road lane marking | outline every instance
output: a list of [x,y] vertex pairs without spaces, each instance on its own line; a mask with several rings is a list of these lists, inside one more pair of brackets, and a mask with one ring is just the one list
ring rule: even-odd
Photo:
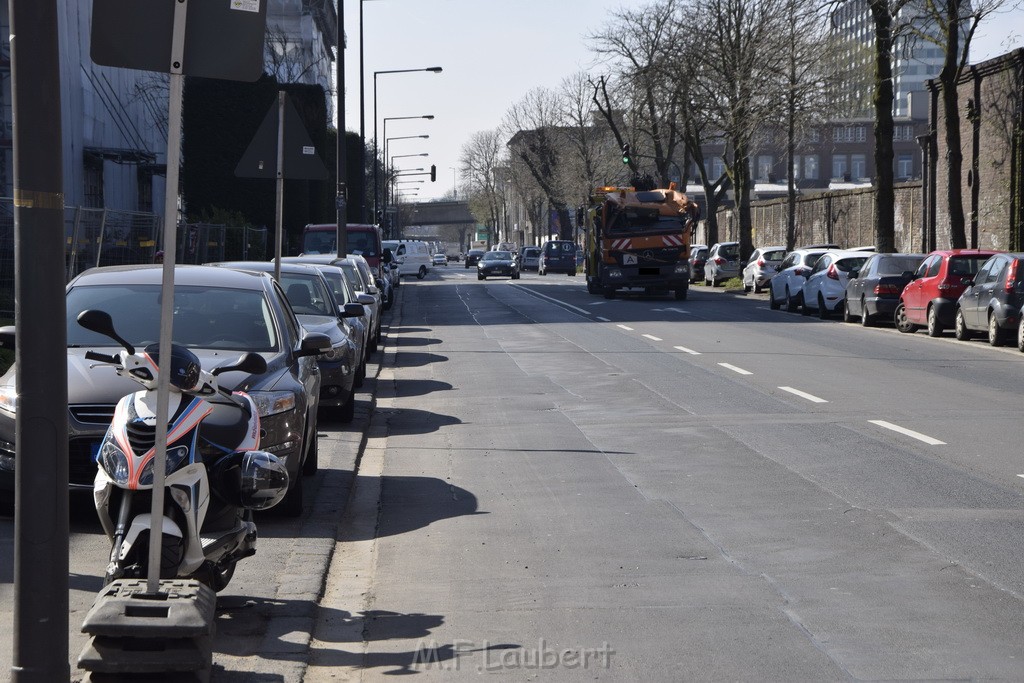
[[663,309],[665,311],[669,311],[678,313],[686,315],[695,315],[691,312],[686,310],[671,307]]
[[655,341],[664,341],[660,338],[649,334],[643,334],[642,336],[650,340]]
[[701,355],[700,352],[681,346],[674,346],[675,349],[691,355]]
[[722,367],[733,371],[739,374],[744,375],[752,375],[753,373],[751,372],[728,363],[718,363],[718,365]]
[[595,318],[599,321],[606,322],[611,322],[610,319],[609,319],[599,316]]
[[819,397],[813,395],[788,386],[780,386],[779,389],[788,392],[812,402],[817,403],[828,403],[828,401]]
[[596,301],[598,302],[593,302],[587,305],[592,306],[604,305],[608,302],[606,301]]
[[563,307],[571,309],[583,315],[588,316],[592,314],[590,312],[562,301],[546,295],[539,293],[517,284],[512,284],[510,280],[509,284],[518,289],[531,295],[550,301]]
[[634,328],[624,325],[620,324],[616,326],[627,331],[632,331],[635,329]]
[[1021,478],[1024,478],[1024,474],[1018,474],[1017,476]]
[[923,434],[899,426],[883,420],[869,420],[869,422],[876,425],[918,440],[930,445],[946,445],[946,443]]

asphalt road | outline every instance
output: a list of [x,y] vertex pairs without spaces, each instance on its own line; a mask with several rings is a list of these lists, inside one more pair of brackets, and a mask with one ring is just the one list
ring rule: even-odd
[[[601,298],[586,294],[582,277],[524,275],[523,279],[477,281],[472,271],[453,266],[402,286],[379,367],[372,368],[354,425],[321,424],[321,472],[307,482],[307,510],[297,521],[261,515],[258,554],[242,562],[230,586],[219,596],[212,681],[374,680],[415,672],[422,681],[490,675],[627,681],[752,680],[1024,679],[1024,488],[1019,401],[1024,353],[961,342],[770,311],[765,297],[694,287],[687,302],[658,297]],[[72,518],[70,653],[73,665],[86,639],[77,630],[100,585],[108,547],[86,501],[78,500]],[[0,629],[12,623],[11,519],[0,519]],[[0,665],[9,670],[11,642],[0,638]]]
[[686,302],[649,296],[607,301],[587,294],[581,277],[550,276],[480,282],[455,267],[405,289],[391,333],[395,352],[382,371],[376,419],[381,429],[363,461],[368,485],[356,489],[357,510],[345,523],[358,528],[336,551],[335,562],[346,568],[329,579],[323,613],[347,615],[345,620],[320,619],[306,680],[377,679],[416,671],[425,680],[503,673],[522,678],[637,680],[753,680],[1024,679],[1024,490],[1019,402],[1024,353],[1003,349],[769,311],[766,298],[695,287]]

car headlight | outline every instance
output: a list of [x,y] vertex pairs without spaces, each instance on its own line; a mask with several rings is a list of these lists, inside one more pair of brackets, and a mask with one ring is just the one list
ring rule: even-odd
[[100,451],[98,460],[102,468],[115,483],[122,486],[128,484],[129,472],[128,457],[115,445],[113,441],[108,440],[103,443]]
[[[177,470],[183,461],[188,458],[189,452],[189,448],[185,446],[179,446],[167,450],[165,465],[165,476],[170,474]],[[154,478],[154,467],[156,460],[154,456],[144,467],[139,477],[139,485],[152,485]]]
[[17,393],[15,388],[11,386],[0,387],[0,410],[1,410],[11,415],[15,415],[17,411]]
[[294,393],[287,391],[256,391],[248,393],[256,404],[260,418],[293,410],[296,406],[296,399]]

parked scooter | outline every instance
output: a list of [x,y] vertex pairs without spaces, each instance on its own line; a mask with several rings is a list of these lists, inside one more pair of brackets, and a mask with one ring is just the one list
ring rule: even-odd
[[[253,400],[243,392],[232,393],[218,386],[217,377],[230,370],[262,375],[267,369],[266,361],[256,353],[244,353],[235,363],[204,371],[197,356],[183,346],[173,344],[169,361],[163,364],[170,377],[160,578],[196,578],[218,592],[228,585],[238,561],[254,554],[257,534],[252,512],[272,507],[285,497],[289,479],[284,465],[272,454],[258,450],[260,436],[259,413]],[[161,362],[158,343],[138,351],[116,333],[109,313],[89,309],[78,316],[79,325],[115,340],[124,349],[113,356],[89,350],[85,358],[114,366],[116,372],[141,384],[143,389],[120,399],[111,424],[99,448],[93,500],[100,520],[112,544],[105,579],[106,583],[120,578],[146,578],[148,569],[157,410],[157,385]]]

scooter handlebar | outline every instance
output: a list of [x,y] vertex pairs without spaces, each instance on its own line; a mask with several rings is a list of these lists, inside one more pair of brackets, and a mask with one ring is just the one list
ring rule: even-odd
[[120,363],[120,359],[118,356],[99,353],[94,351],[86,351],[85,356],[86,359],[105,363],[111,363],[113,364]]

